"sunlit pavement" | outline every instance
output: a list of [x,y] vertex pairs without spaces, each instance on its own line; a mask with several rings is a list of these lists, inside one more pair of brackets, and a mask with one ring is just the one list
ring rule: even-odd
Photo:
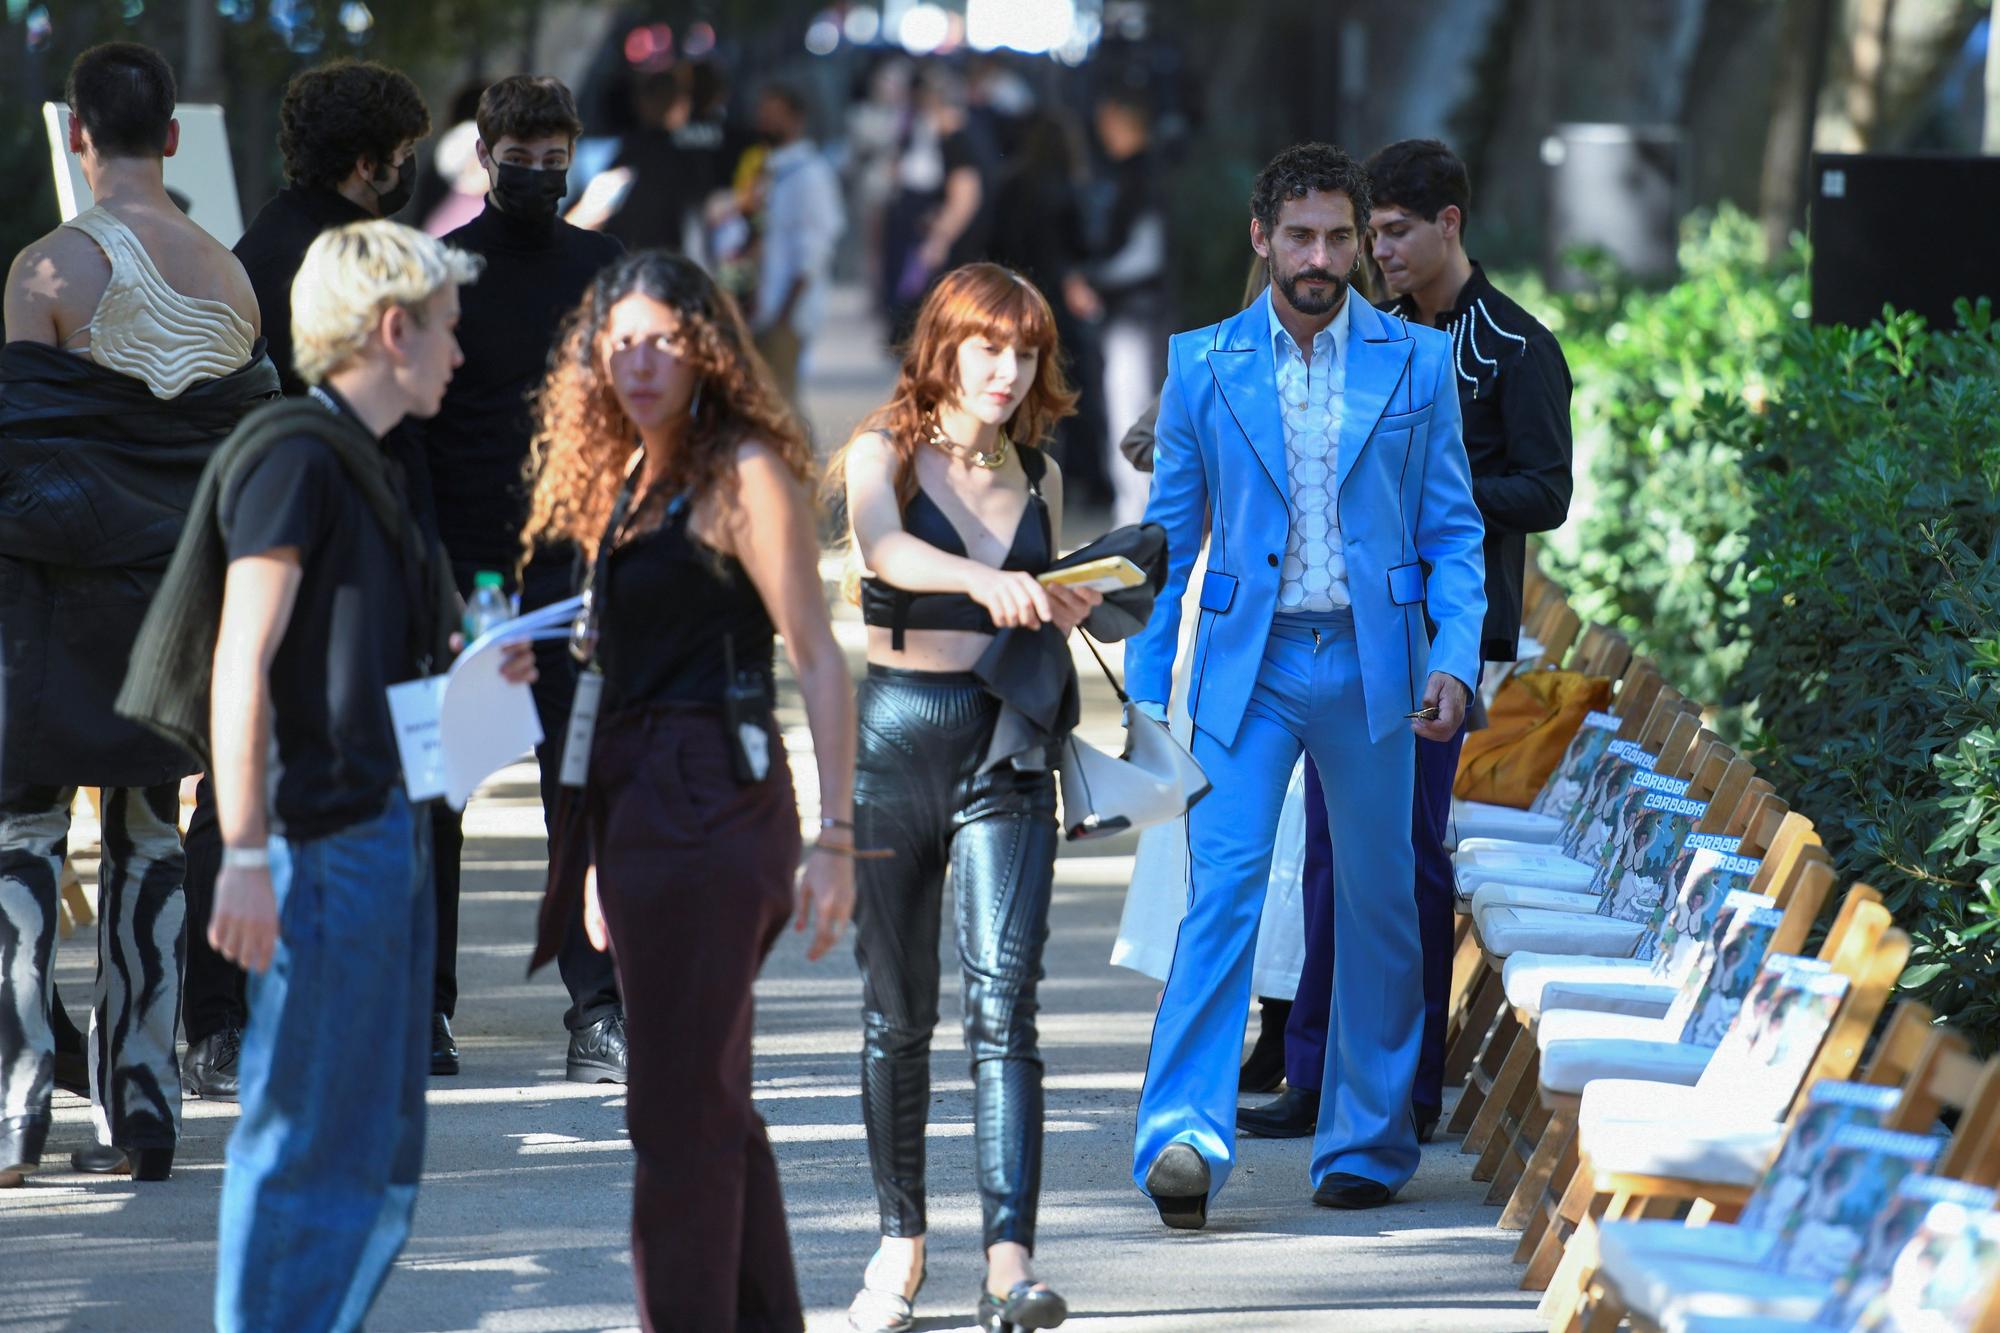
[[[1106,965],[1132,860],[1129,841],[1075,849],[1060,861],[1040,1020],[1049,1100],[1037,1267],[1071,1300],[1075,1330],[1515,1330],[1541,1327],[1509,1261],[1515,1236],[1498,1231],[1455,1141],[1435,1144],[1397,1206],[1355,1215],[1311,1206],[1307,1143],[1249,1141],[1204,1233],[1167,1233],[1129,1180],[1128,1151],[1157,983]],[[620,1089],[563,1083],[562,989],[552,967],[531,981],[523,977],[543,865],[542,823],[526,765],[491,782],[468,813],[457,1029],[465,1072],[432,1082],[427,1173],[413,1237],[368,1323],[375,1330],[581,1330],[634,1326],[626,1229],[631,1169]],[[91,1139],[87,1105],[61,1092],[46,1168],[24,1189],[0,1192],[0,1329],[179,1330],[205,1326],[215,1262],[214,1224],[233,1103],[189,1102],[173,1181],[143,1186],[70,1173],[67,1154]],[[786,937],[760,983],[755,1090],[783,1171],[800,1282],[814,1333],[845,1328],[843,1311],[875,1242],[875,1211],[859,1117],[859,983],[849,951],[808,965],[797,937]],[[932,1254],[919,1329],[970,1329],[981,1274],[969,1096],[951,949],[942,945],[948,968],[935,1054],[929,1176]],[[807,400],[822,448],[835,442],[886,389],[889,373],[850,293],[843,292]],[[63,944],[58,979],[79,1017],[95,964],[90,931]],[[817,817],[803,715],[790,692],[781,707],[806,819]],[[1086,735],[1108,744],[1116,733],[1115,702],[1100,681],[1086,688]],[[838,627],[858,663],[858,624]]]

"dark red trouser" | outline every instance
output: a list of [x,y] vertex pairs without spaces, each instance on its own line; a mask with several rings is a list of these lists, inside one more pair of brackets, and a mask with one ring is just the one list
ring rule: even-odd
[[627,1120],[637,1159],[633,1212],[633,1257],[641,1320],[648,1333],[797,1333],[804,1326],[775,1159],[751,1098],[752,986],[762,962],[790,916],[801,837],[789,770],[775,736],[773,769],[763,782],[744,787],[733,777],[720,715],[711,711],[649,709],[604,719],[593,757],[587,808],[599,888],[625,1006],[629,1053]]

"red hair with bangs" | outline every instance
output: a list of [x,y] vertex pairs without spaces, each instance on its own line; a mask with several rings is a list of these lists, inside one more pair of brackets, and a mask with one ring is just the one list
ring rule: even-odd
[[[999,345],[1038,352],[1034,383],[1004,430],[1016,444],[1044,445],[1058,421],[1074,413],[1077,396],[1063,372],[1054,314],[1045,295],[1025,277],[1000,265],[982,261],[960,267],[941,277],[923,302],[902,361],[892,398],[863,422],[856,434],[879,433],[897,455],[896,488],[899,502],[907,503],[918,489],[914,461],[918,450],[929,441],[940,408],[959,394],[958,350],[969,338],[984,337]],[[838,495],[844,486],[845,447],[828,470],[827,490]]]

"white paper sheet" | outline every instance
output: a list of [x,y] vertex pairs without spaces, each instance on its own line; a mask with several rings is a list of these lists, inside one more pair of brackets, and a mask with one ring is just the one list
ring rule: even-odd
[[528,685],[506,681],[500,670],[504,646],[517,641],[566,638],[582,599],[571,598],[498,625],[468,645],[446,673],[389,687],[388,697],[409,796],[418,801],[443,797],[456,809],[463,809],[474,789],[486,778],[533,749],[544,738]]

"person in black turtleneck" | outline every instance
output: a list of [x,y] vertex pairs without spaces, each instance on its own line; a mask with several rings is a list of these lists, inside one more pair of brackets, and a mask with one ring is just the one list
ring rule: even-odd
[[[510,590],[518,583],[525,609],[547,604],[572,592],[572,558],[545,550],[522,572],[522,534],[529,508],[524,474],[532,437],[527,398],[543,377],[559,325],[601,269],[624,251],[618,239],[570,225],[557,215],[574,146],[582,129],[570,91],[554,77],[518,75],[486,88],[476,112],[479,158],[493,185],[481,216],[445,236],[446,243],[484,258],[482,282],[464,290],[459,338],[464,358],[437,416],[421,425],[441,534],[461,591],[469,596],[479,571],[497,572]],[[567,1076],[576,1082],[624,1082],[626,1066],[624,1021],[610,958],[590,947],[578,916],[557,962],[570,996]],[[455,1013],[457,916],[463,834],[459,815],[441,803],[434,806],[434,846],[438,899],[434,1072],[457,1072],[448,1022]],[[540,645],[535,696],[546,740],[538,752],[545,809],[552,809],[576,670],[563,644]]]
[[[290,289],[310,245],[322,232],[352,222],[390,216],[408,204],[415,182],[414,145],[430,132],[430,117],[419,90],[404,74],[377,64],[343,60],[303,72],[289,83],[281,103],[279,143],[288,185],[263,206],[234,248],[258,300],[268,352],[285,396],[302,396],[308,389],[294,366]],[[210,948],[206,934],[222,849],[211,788],[203,778],[185,842],[187,919],[183,1022],[189,1052],[180,1069],[187,1096],[225,1100],[236,1099],[238,1053],[247,1015],[244,972]],[[393,431],[384,445],[405,476],[413,509],[428,528],[428,476],[407,440]]]
[[263,315],[264,333],[286,397],[306,393],[292,358],[290,287],[310,244],[321,232],[347,223],[394,215],[409,202],[416,181],[415,144],[430,132],[430,116],[418,88],[404,74],[372,62],[338,61],[297,75],[287,87],[281,107],[279,143],[288,184],[261,209],[233,250],[249,274]]

